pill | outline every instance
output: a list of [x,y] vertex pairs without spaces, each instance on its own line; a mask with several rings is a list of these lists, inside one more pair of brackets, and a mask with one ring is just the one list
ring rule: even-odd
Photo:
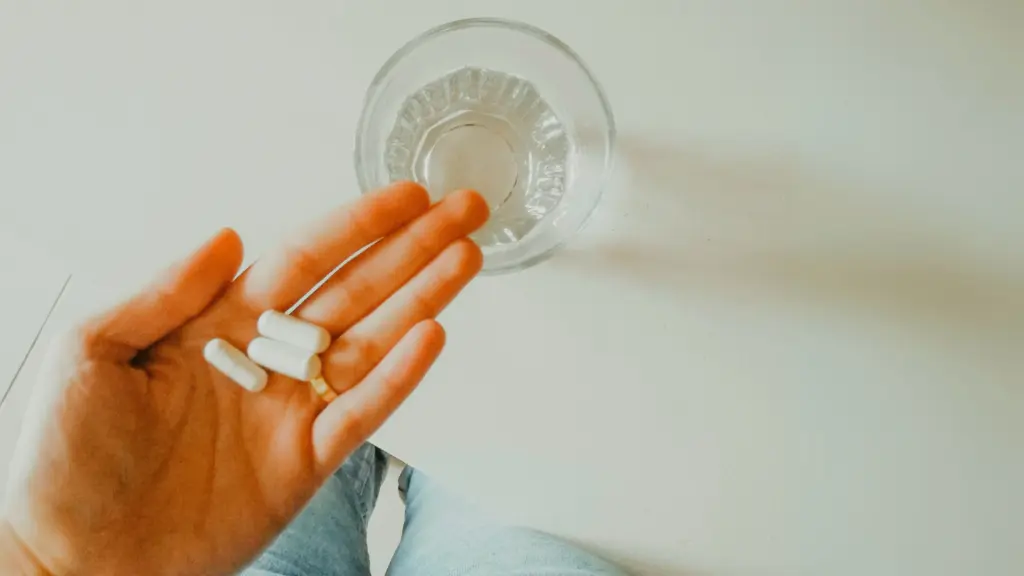
[[250,392],[260,392],[266,385],[268,377],[266,372],[252,361],[241,351],[222,339],[217,338],[209,341],[204,348],[203,355],[207,362],[220,372]]
[[320,375],[321,365],[320,358],[315,354],[298,348],[287,343],[263,337],[257,337],[250,342],[247,352],[250,359],[263,367],[290,377],[297,380],[308,381]]
[[298,348],[318,354],[325,351],[331,343],[331,337],[327,330],[317,325],[274,310],[267,310],[258,318],[257,327],[259,334],[266,337],[293,345]]

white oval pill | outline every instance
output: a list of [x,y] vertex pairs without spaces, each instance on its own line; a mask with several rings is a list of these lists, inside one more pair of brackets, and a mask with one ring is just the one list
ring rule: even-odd
[[293,345],[298,348],[318,354],[325,351],[331,343],[331,337],[328,331],[320,326],[274,310],[268,310],[259,317],[257,325],[258,332],[263,336]]
[[268,377],[266,372],[252,361],[242,352],[224,340],[218,338],[209,341],[204,348],[204,358],[217,370],[250,392],[260,392],[266,385]]
[[317,355],[283,342],[262,337],[257,337],[250,342],[247,352],[250,359],[263,367],[301,381],[308,381],[320,375],[321,365],[320,359]]

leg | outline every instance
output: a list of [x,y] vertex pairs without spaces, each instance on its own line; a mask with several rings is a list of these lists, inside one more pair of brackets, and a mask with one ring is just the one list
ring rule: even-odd
[[315,576],[325,575],[348,576],[369,576],[369,560],[366,542],[366,527],[387,468],[386,455],[367,442],[350,456],[338,471],[333,474],[301,513],[257,560],[242,573],[246,576]]
[[400,488],[406,499],[406,517],[402,540],[388,570],[388,576],[461,574],[467,576],[521,576],[543,574],[587,576],[624,576],[625,572],[585,551],[552,536],[532,530],[498,525],[488,520],[420,472],[407,467],[400,479]]

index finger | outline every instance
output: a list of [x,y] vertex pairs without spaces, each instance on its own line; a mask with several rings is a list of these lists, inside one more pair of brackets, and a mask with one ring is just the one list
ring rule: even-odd
[[339,265],[364,247],[397,229],[426,211],[430,203],[428,194],[424,188],[412,182],[401,182],[361,197],[353,202],[337,208],[307,227],[249,268],[231,287],[228,297],[236,299],[256,310],[272,309],[283,310],[289,308]]

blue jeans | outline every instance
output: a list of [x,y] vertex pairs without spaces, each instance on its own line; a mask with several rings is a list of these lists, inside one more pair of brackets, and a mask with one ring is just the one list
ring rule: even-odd
[[[405,523],[401,542],[387,571],[388,576],[425,575],[503,576],[545,574],[589,576],[623,576],[624,572],[604,561],[563,541],[539,532],[491,523],[420,472],[407,467],[400,478],[399,487],[406,501]],[[367,522],[374,507],[387,467],[386,454],[369,444],[365,444],[351,456],[317,493],[307,507],[261,556],[243,573],[247,576],[366,576],[370,574],[366,535]]]

